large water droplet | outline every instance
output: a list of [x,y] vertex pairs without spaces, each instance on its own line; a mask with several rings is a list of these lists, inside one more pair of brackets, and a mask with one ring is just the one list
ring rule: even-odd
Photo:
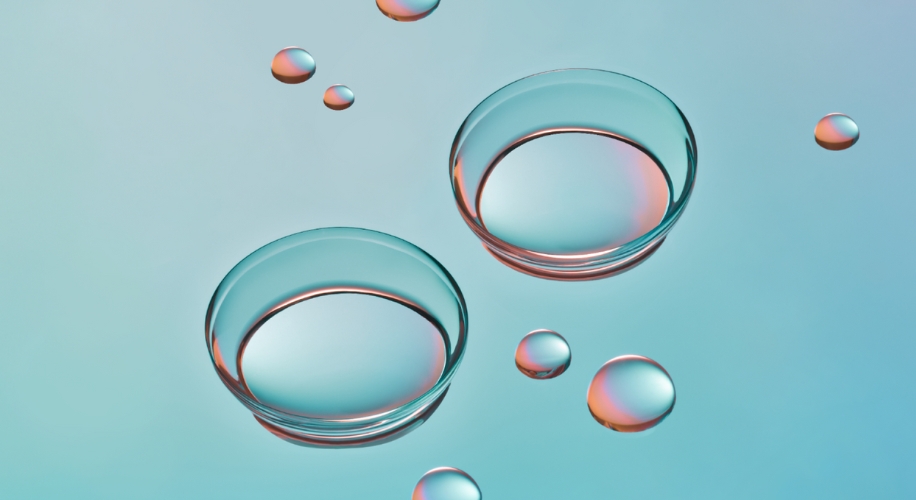
[[815,138],[817,143],[822,147],[829,150],[843,150],[848,148],[855,144],[859,138],[859,130],[857,125],[848,115],[837,113],[831,113],[822,118],[817,124],[815,130]]
[[316,63],[310,54],[306,51],[297,47],[287,47],[276,54],[272,62],[271,69],[273,76],[278,80],[284,83],[291,84],[296,84],[304,82],[314,75],[316,68]]
[[377,0],[377,5],[380,11],[388,17],[397,21],[406,22],[416,21],[424,18],[430,15],[439,5],[439,0]]
[[333,110],[343,110],[349,108],[355,102],[355,96],[351,89],[346,86],[337,84],[332,86],[327,89],[323,97],[324,103],[327,107]]
[[404,435],[429,418],[444,397],[465,348],[467,319],[462,294],[446,270],[426,253],[407,242],[382,233],[352,228],[333,228],[303,232],[272,242],[243,259],[223,280],[212,299],[206,322],[207,339],[214,365],[223,382],[267,430],[293,443],[318,446],[362,446],[382,443]]
[[571,353],[568,343],[560,334],[550,330],[535,330],[526,335],[518,345],[515,356],[516,366],[522,373],[531,378],[538,379],[548,379],[556,377],[565,372],[571,363]]
[[455,468],[447,467],[440,467],[427,472],[420,480],[413,491],[412,500],[482,500],[482,494],[476,482],[465,472]]
[[591,384],[588,388],[588,408],[599,424],[619,432],[638,432],[657,426],[674,408],[674,382],[662,366],[651,359],[642,356],[628,355],[615,358],[604,364],[592,380]]
[[535,75],[512,83],[489,96],[464,121],[454,141],[450,161],[452,185],[460,213],[488,251],[509,267],[538,277],[562,280],[582,280],[603,278],[631,269],[646,259],[659,247],[685,207],[693,186],[696,169],[696,145],[690,126],[678,108],[663,94],[643,82],[616,73],[594,70],[561,70]]

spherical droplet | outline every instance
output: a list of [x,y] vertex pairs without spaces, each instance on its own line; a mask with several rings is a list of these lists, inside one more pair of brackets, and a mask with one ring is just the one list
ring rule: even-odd
[[377,0],[377,5],[380,11],[386,16],[397,21],[406,22],[416,21],[424,18],[430,15],[439,5],[439,0]]
[[476,482],[465,472],[455,468],[447,467],[440,467],[427,472],[420,480],[414,490],[411,500],[482,500],[482,494]]
[[561,335],[551,330],[536,330],[527,334],[518,345],[515,356],[516,366],[526,376],[536,379],[548,379],[556,377],[565,372],[570,365],[571,359],[571,353],[569,345]]
[[341,85],[333,85],[326,90],[323,98],[325,106],[333,110],[343,110],[349,108],[354,103],[355,99],[354,93],[347,86]]
[[273,76],[281,82],[289,84],[296,84],[304,82],[314,75],[316,68],[316,63],[310,54],[306,51],[297,47],[287,47],[277,53],[272,62],[271,69]]
[[604,364],[594,377],[588,390],[587,401],[590,412],[599,423],[613,430],[621,432],[638,432],[654,427],[670,414],[675,404],[675,389],[672,379],[665,369],[656,362],[646,357],[634,355],[625,355],[613,359]]
[[856,143],[859,138],[859,130],[857,125],[849,116],[839,113],[831,113],[822,118],[817,124],[815,130],[815,138],[817,143],[823,148],[834,151],[847,149]]

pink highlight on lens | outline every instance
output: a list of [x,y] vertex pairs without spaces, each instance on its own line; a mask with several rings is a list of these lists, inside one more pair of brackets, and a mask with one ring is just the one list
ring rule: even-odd
[[625,355],[613,359],[604,364],[592,380],[587,395],[587,403],[592,416],[602,425],[618,432],[639,432],[654,427],[671,413],[675,402],[674,387],[669,374],[660,364],[646,357],[635,355]]

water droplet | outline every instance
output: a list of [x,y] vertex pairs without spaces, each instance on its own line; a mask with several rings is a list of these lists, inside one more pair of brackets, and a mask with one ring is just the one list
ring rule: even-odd
[[527,334],[518,345],[515,356],[516,365],[521,372],[530,378],[539,379],[548,379],[556,377],[565,372],[571,363],[571,353],[568,343],[560,334],[550,330],[536,330]]
[[483,101],[466,119],[454,140],[450,162],[453,189],[463,218],[491,254],[511,268],[539,277],[562,280],[582,280],[603,278],[628,270],[642,262],[658,248],[682,212],[690,196],[696,172],[696,145],[690,126],[678,108],[667,97],[645,83],[617,73],[585,69],[552,71],[528,77],[502,88]]
[[382,233],[352,228],[331,228],[303,232],[272,242],[243,259],[225,278],[214,294],[207,316],[206,329],[212,360],[223,382],[264,427],[279,437],[298,444],[317,446],[365,446],[389,441],[405,434],[429,418],[441,402],[463,354],[466,337],[467,312],[460,291],[446,270],[425,252],[407,242]]
[[355,99],[354,93],[347,86],[341,85],[333,85],[326,90],[323,100],[325,105],[332,110],[343,110],[349,108],[354,103]]
[[847,149],[856,143],[859,138],[859,130],[857,125],[849,116],[838,113],[831,113],[822,118],[817,124],[815,130],[815,138],[817,143],[823,148],[834,151]]
[[272,62],[271,71],[274,77],[281,82],[289,84],[296,84],[304,82],[314,75],[316,68],[316,63],[310,54],[306,51],[297,47],[287,47],[277,53]]
[[380,11],[386,16],[397,21],[406,22],[416,21],[424,18],[430,15],[439,5],[439,0],[377,0],[377,5]]
[[482,494],[476,482],[465,472],[455,468],[447,467],[440,467],[427,472],[420,480],[413,491],[412,500],[482,500]]
[[588,390],[587,401],[591,414],[601,424],[618,432],[637,432],[646,430],[655,426],[672,412],[675,402],[675,389],[672,379],[665,369],[656,362],[646,357],[634,355],[625,355],[613,359],[604,364],[594,377]]

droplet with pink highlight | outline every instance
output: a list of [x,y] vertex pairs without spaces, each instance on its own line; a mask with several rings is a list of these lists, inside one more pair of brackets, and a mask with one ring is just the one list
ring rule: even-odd
[[355,96],[352,90],[348,86],[338,84],[330,87],[326,90],[323,99],[325,106],[335,111],[344,110],[352,106],[355,101]]
[[815,130],[815,139],[818,144],[825,149],[836,151],[848,149],[858,141],[859,137],[859,128],[852,118],[844,114],[838,113],[831,113],[822,118],[817,124]]
[[613,430],[621,432],[641,432],[656,426],[672,412],[676,398],[674,384],[668,372],[658,363],[646,357],[634,355],[625,355],[613,359],[604,364],[595,375],[588,389],[587,398],[588,407],[592,415],[598,423]]
[[420,20],[430,15],[439,5],[439,0],[376,0],[378,9],[386,16],[394,20],[402,22],[411,22]]
[[411,500],[482,500],[482,494],[479,487],[472,477],[462,470],[450,467],[439,467],[424,474],[414,489]]
[[569,368],[571,361],[571,350],[566,340],[561,335],[554,331],[541,329],[530,332],[523,338],[516,349],[515,358],[516,365],[519,371],[530,378],[542,380],[554,378],[564,373]]
[[273,75],[278,81],[289,84],[298,84],[306,81],[314,75],[316,70],[316,64],[314,58],[306,51],[298,47],[287,47],[278,52],[273,59],[271,66],[271,71]]

